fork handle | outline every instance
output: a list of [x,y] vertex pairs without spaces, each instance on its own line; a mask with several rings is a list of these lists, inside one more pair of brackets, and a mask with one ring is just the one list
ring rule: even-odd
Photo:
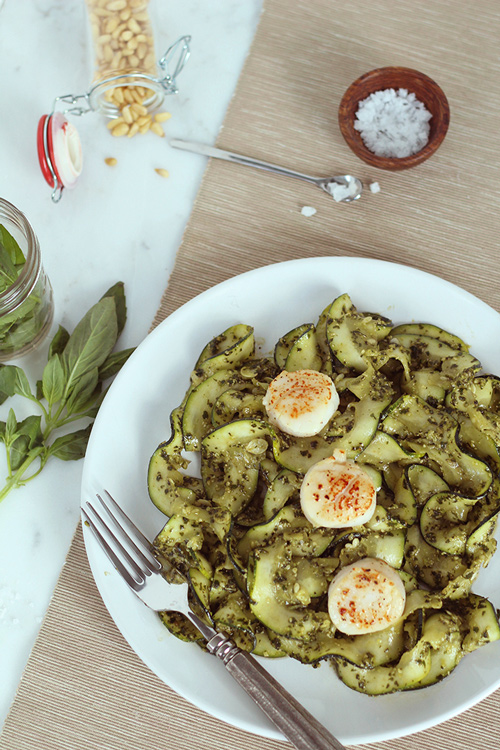
[[347,750],[344,746],[316,719],[297,701],[249,654],[241,650],[225,636],[218,634],[207,642],[208,650],[220,658],[231,675],[290,742],[299,750]]

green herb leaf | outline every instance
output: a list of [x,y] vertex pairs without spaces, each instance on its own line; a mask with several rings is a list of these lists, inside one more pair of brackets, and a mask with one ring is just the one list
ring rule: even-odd
[[121,333],[125,325],[127,315],[125,295],[123,282],[118,282],[108,289],[101,299],[110,298],[114,299],[117,319],[117,324],[118,328],[117,333],[117,338]]
[[128,359],[135,349],[133,348],[129,348],[115,353],[111,353],[99,370],[99,376],[100,380],[105,380],[116,375]]
[[13,365],[0,366],[0,403],[4,402],[6,397],[10,397],[17,394],[29,398],[34,398],[27,377],[21,368]]
[[97,389],[99,382],[98,368],[97,367],[92,370],[81,377],[74,385],[70,395],[67,400],[66,405],[68,414],[75,414],[85,409],[91,398]]
[[100,393],[96,394],[94,398],[86,405],[86,407],[82,408],[81,414],[82,418],[84,416],[93,419],[95,418],[102,403],[106,394],[108,389],[106,389]]
[[77,460],[83,457],[85,454],[92,425],[87,427],[57,438],[49,448],[49,454],[65,461],[72,460]]
[[0,243],[8,254],[13,265],[23,264],[25,261],[25,257],[19,245],[13,236],[9,232],[4,225],[0,224]]
[[0,292],[3,292],[13,284],[17,278],[18,272],[8,252],[0,242]]
[[79,378],[95,368],[103,364],[112,350],[116,342],[118,330],[114,298],[104,298],[97,303],[84,317],[76,327],[67,344],[62,355],[62,360],[67,376],[67,383],[66,387],[67,393]]
[[6,445],[10,445],[13,441],[17,433],[17,419],[15,414],[12,408],[10,408],[5,428],[4,439]]
[[31,449],[41,444],[42,440],[41,421],[41,417],[32,415],[27,418],[17,425],[17,437],[12,443],[10,450],[10,457],[11,469],[14,471],[18,469],[30,453]]
[[42,390],[43,396],[51,407],[63,397],[66,383],[66,378],[64,369],[58,354],[54,354],[49,360],[43,371],[42,382]]
[[50,344],[49,349],[49,358],[56,354],[62,354],[63,351],[70,337],[69,332],[60,324],[59,327]]

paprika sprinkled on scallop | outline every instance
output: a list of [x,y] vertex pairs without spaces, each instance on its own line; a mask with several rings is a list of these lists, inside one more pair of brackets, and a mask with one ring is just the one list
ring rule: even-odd
[[340,528],[363,525],[372,517],[376,507],[376,489],[370,476],[362,467],[346,457],[345,451],[338,450],[333,455],[314,464],[306,473],[300,489],[300,501],[303,514],[312,525],[317,527]]
[[328,610],[330,618],[338,630],[347,635],[356,635],[376,632],[387,628],[403,615],[406,601],[405,589],[399,573],[382,560],[375,558],[365,558],[341,569],[331,582],[328,592]]
[[339,398],[333,382],[328,376],[320,372],[305,369],[290,372],[283,370],[269,385],[263,400],[270,422],[284,432],[297,437],[308,437],[318,434],[329,421],[337,410],[339,403]]

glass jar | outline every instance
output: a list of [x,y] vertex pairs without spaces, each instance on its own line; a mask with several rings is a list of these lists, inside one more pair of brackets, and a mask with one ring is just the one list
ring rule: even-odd
[[14,205],[0,198],[0,362],[5,362],[34,350],[43,340],[49,331],[53,318],[54,309],[52,288],[42,266],[39,242],[28,220]]
[[110,119],[108,126],[113,136],[133,136],[151,131],[162,137],[164,133],[161,124],[171,116],[166,112],[155,112],[162,104],[166,95],[178,94],[177,79],[190,55],[190,35],[182,36],[169,46],[160,59],[156,60],[154,34],[149,12],[150,0],[85,0],[92,36],[93,76],[90,88],[83,94],[69,94],[55,97],[52,113],[43,115],[39,120],[37,134],[37,151],[42,174],[52,190],[52,201],[59,202],[64,188],[74,188],[82,169],[82,149],[77,130],[66,118],[70,115],[80,116],[92,112],[97,112]]
[[92,35],[94,58],[94,77],[89,96],[90,107],[110,117],[126,116],[125,125],[133,126],[135,122],[163,104],[165,92],[165,82],[157,78],[157,62],[153,29],[149,11],[149,0],[86,0]]

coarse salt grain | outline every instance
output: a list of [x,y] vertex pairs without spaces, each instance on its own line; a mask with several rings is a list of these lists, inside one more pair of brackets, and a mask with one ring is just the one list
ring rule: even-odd
[[380,187],[379,183],[375,181],[376,182],[371,182],[369,186],[370,191],[375,194],[376,193],[380,192]]
[[418,100],[414,94],[406,89],[386,89],[375,92],[359,103],[354,128],[359,131],[366,146],[377,156],[403,158],[418,152],[427,144],[430,130],[429,120],[432,116],[423,103]]
[[303,206],[301,210],[301,214],[307,217],[310,217],[314,215],[317,211],[314,207],[308,206]]
[[358,191],[358,188],[355,181],[352,181],[347,185],[331,182],[327,185],[327,189],[330,194],[336,202],[340,202],[344,201],[349,198],[354,198]]

